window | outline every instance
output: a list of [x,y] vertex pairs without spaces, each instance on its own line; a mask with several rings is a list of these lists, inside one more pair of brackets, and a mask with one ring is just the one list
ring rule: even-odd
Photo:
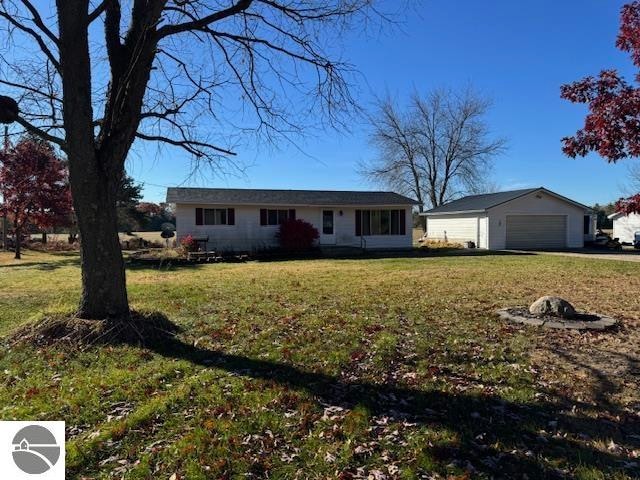
[[401,211],[399,210],[391,210],[391,235],[399,235],[400,229],[400,215]]
[[389,235],[390,233],[390,211],[388,210],[384,210],[380,211],[380,222],[381,228],[380,226],[381,235]]
[[211,209],[207,208],[195,208],[196,216],[196,225],[235,225],[235,209],[231,208],[215,208]]
[[323,230],[323,235],[333,235],[334,231],[334,214],[333,210],[323,210],[322,220]]
[[260,225],[264,226],[269,225],[278,225],[284,222],[289,219],[294,220],[296,217],[296,213],[295,209],[260,209]]
[[371,230],[370,234],[373,235],[379,235],[381,234],[380,223],[380,210],[372,210],[371,213]]
[[356,236],[383,235],[406,235],[406,217],[405,210],[401,209],[393,210],[356,210],[356,232]]

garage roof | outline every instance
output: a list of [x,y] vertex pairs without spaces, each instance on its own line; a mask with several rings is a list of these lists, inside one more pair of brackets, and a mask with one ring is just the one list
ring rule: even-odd
[[370,205],[377,206],[396,205],[401,206],[418,204],[415,200],[393,192],[383,191],[335,191],[301,190],[241,189],[215,188],[184,188],[172,187],[167,190],[167,203],[191,204],[260,205],[316,205],[320,206],[339,205]]
[[531,193],[542,191],[555,197],[583,208],[589,212],[590,208],[544,188],[543,186],[537,188],[532,188],[493,193],[466,196],[437,207],[422,213],[422,215],[435,215],[461,213],[482,212],[488,209],[513,200]]

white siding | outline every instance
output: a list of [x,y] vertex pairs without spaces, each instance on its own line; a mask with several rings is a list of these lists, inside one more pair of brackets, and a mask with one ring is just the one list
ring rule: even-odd
[[[321,232],[322,226],[322,210],[329,209],[334,210],[334,229],[337,246],[361,246],[360,238],[355,235],[355,207],[330,206],[326,207],[316,206],[257,206],[176,204],[176,228],[178,241],[188,235],[200,237],[209,236],[208,248],[226,251],[247,251],[277,246],[276,232],[279,226],[260,226],[260,208],[281,209],[296,209],[296,218],[302,219],[312,224]],[[412,248],[412,222],[411,209],[408,205],[405,209],[406,235],[381,235],[364,237],[368,249]],[[235,208],[235,225],[195,225],[195,208]],[[364,206],[357,209],[401,209],[401,206]]]
[[585,242],[583,233],[585,209],[544,192],[537,191],[524,196],[494,207],[488,210],[489,222],[489,249],[506,249],[506,215],[567,215],[567,240],[566,245],[570,248],[581,248]]
[[447,240],[451,242],[461,242],[472,241],[479,246],[486,242],[486,225],[484,216],[469,214],[451,214],[453,215],[427,216],[427,238],[434,240]]
[[634,240],[634,235],[636,231],[640,231],[640,215],[634,214],[626,216],[621,216],[614,219],[613,224],[613,237],[618,238],[622,242],[627,242],[632,243]]

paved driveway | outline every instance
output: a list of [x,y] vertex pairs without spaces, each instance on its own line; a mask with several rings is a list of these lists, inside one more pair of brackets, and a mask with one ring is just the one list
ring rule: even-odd
[[630,249],[625,248],[625,249],[619,252],[597,249],[588,249],[584,249],[569,251],[526,251],[526,253],[540,255],[546,255],[567,256],[585,258],[590,258],[612,260],[632,262],[640,262],[640,250]]

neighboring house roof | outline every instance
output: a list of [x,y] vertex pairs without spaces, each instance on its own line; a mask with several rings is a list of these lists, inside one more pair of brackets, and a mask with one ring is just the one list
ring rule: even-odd
[[489,209],[535,192],[541,191],[572,204],[585,209],[587,211],[592,211],[589,207],[569,199],[544,188],[543,187],[524,189],[486,194],[472,195],[461,198],[429,210],[420,215],[440,215],[462,213],[483,212]]
[[300,190],[241,189],[209,188],[188,188],[170,187],[167,191],[166,201],[169,203],[184,204],[253,205],[305,206],[310,205],[324,206],[335,205],[371,205],[375,206],[394,205],[414,205],[419,203],[412,199],[393,192],[375,191],[334,191]]
[[615,212],[611,214],[606,217],[613,220],[623,217],[636,217],[640,216],[640,214],[636,213],[633,213],[627,214],[623,212]]

